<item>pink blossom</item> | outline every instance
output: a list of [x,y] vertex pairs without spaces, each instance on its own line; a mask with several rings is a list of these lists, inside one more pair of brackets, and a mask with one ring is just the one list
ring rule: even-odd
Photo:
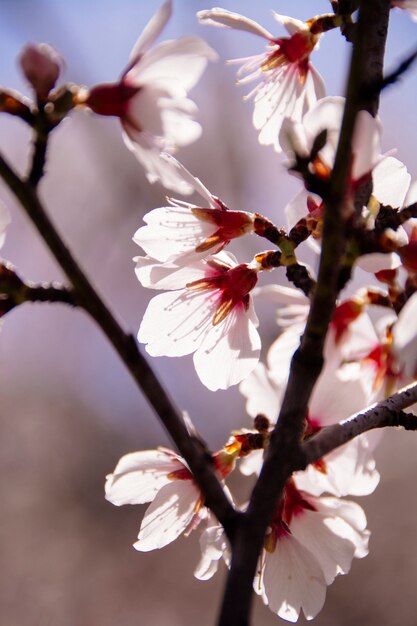
[[310,54],[317,45],[321,35],[312,31],[314,18],[307,23],[273,12],[274,19],[288,31],[289,37],[276,38],[256,22],[241,15],[219,8],[201,11],[197,14],[200,22],[246,31],[261,37],[268,42],[266,52],[252,57],[232,61],[243,64],[237,75],[248,74],[237,82],[242,84],[258,79],[259,83],[246,98],[254,97],[254,107],[253,122],[256,129],[260,131],[259,138],[260,144],[273,145],[276,151],[280,152],[279,132],[284,119],[288,117],[294,120],[301,121],[303,115],[319,99],[326,95],[322,78],[310,63]]
[[187,92],[197,83],[209,60],[215,60],[216,54],[203,40],[192,36],[163,42],[151,48],[152,44],[162,31],[172,12],[171,0],[167,0],[148,23],[132,50],[128,64],[118,82],[98,85],[78,95],[78,104],[84,104],[98,114],[119,117],[123,128],[125,142],[145,168],[148,180],[152,183],[158,181],[166,187],[185,194],[191,193],[194,189],[183,180],[177,169],[168,161],[161,158],[161,152],[171,152],[196,140],[201,135],[201,126],[192,118],[198,109],[192,100],[187,99]]
[[172,167],[177,169],[182,179],[192,187],[203,198],[203,205],[199,206],[176,199],[168,198],[170,206],[155,209],[146,214],[143,219],[147,223],[136,231],[133,240],[144,249],[145,253],[156,260],[163,262],[167,261],[184,264],[220,251],[233,239],[252,231],[255,215],[246,212],[229,210],[223,202],[209,192],[207,188],[183,166],[171,156],[163,155],[164,159],[172,163]]
[[146,344],[146,351],[153,356],[181,356],[194,353],[194,364],[200,380],[211,390],[224,389],[241,381],[255,366],[259,359],[260,338],[256,329],[258,322],[253,306],[250,293],[257,281],[258,264],[238,264],[232,254],[222,252],[205,261],[198,261],[182,268],[173,264],[161,264],[149,259],[138,258],[137,277],[146,286],[172,290],[167,293],[158,295],[151,300],[146,311],[138,333],[139,341]]

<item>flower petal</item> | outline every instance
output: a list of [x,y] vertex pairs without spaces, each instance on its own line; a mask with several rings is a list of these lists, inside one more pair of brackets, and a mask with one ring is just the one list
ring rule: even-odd
[[256,22],[240,14],[232,12],[228,10],[217,7],[208,10],[202,10],[197,13],[197,17],[200,23],[229,28],[245,31],[262,37],[268,40],[272,40],[274,36]]
[[134,545],[135,550],[146,551],[161,548],[172,542],[183,532],[187,529],[195,514],[196,505],[200,495],[196,486],[192,480],[173,480],[160,490],[147,510],[143,519],[137,541]]
[[124,76],[138,61],[143,53],[147,51],[154,41],[162,31],[169,19],[172,13],[172,4],[171,0],[166,0],[153,16],[143,30],[132,50],[129,57],[129,64],[123,73]]
[[118,506],[126,504],[139,504],[150,502],[161,488],[169,482],[168,474],[174,471],[185,468],[175,455],[171,455],[161,450],[146,450],[125,455],[119,461],[113,473],[106,476],[105,495],[107,500]]

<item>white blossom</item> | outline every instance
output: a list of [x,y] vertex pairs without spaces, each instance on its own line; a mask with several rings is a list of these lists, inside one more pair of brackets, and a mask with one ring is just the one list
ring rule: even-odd
[[137,230],[133,239],[149,256],[161,262],[174,262],[188,265],[197,259],[220,251],[233,239],[253,230],[254,215],[246,212],[229,210],[223,202],[209,192],[207,188],[183,166],[170,155],[162,155],[163,159],[171,163],[173,168],[177,169],[182,179],[192,187],[203,198],[203,204],[199,206],[173,198],[168,199],[170,206],[155,209],[146,214],[143,219],[147,224]]
[[119,81],[115,83],[98,85],[77,96],[78,104],[85,105],[99,114],[119,117],[123,128],[125,142],[145,168],[148,180],[152,183],[158,181],[166,187],[184,194],[192,193],[193,189],[182,177],[177,168],[168,160],[161,158],[161,152],[172,152],[177,148],[194,142],[201,135],[201,127],[193,118],[197,110],[195,103],[186,97],[188,92],[197,83],[209,60],[215,60],[218,56],[202,39],[192,36],[162,42],[152,48],[151,46],[166,24],[172,12],[172,0],[167,0],[148,23],[136,43],[130,55],[129,62]]
[[258,131],[260,144],[273,145],[277,152],[281,151],[279,136],[281,125],[286,117],[299,121],[315,102],[326,94],[322,78],[310,63],[310,54],[317,45],[321,35],[310,30],[315,18],[308,23],[272,12],[275,20],[287,30],[289,36],[277,38],[257,23],[239,14],[220,8],[200,11],[197,15],[201,22],[245,31],[261,37],[267,41],[267,50],[259,55],[232,61],[243,64],[238,72],[239,83],[243,84],[255,80],[260,81],[247,97],[254,99],[253,124]]

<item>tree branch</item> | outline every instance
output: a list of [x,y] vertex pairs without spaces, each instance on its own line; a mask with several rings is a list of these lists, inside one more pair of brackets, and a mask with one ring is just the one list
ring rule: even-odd
[[0,175],[18,199],[68,278],[74,289],[80,306],[94,319],[115,349],[136,383],[154,409],[181,454],[187,462],[204,496],[206,505],[210,508],[224,527],[230,541],[233,541],[235,523],[239,515],[228,499],[215,473],[210,453],[204,443],[197,437],[188,432],[181,413],[175,406],[148,363],[139,351],[135,338],[125,331],[98,294],[64,243],[45,211],[34,188],[30,184],[23,182],[0,154]]
[[302,445],[303,459],[297,470],[305,469],[309,464],[315,462],[336,448],[346,443],[361,434],[373,429],[391,426],[399,426],[409,430],[417,430],[417,415],[402,412],[404,409],[417,402],[417,383],[413,383],[381,402],[339,424],[335,424],[322,429],[319,433],[307,441]]
[[218,626],[248,626],[253,592],[252,586],[267,527],[285,485],[295,466],[300,464],[301,447],[300,443],[309,400],[323,365],[323,346],[334,308],[338,291],[339,270],[344,250],[344,215],[345,191],[351,160],[351,140],[357,113],[361,109],[366,109],[375,115],[378,107],[378,94],[365,101],[363,97],[364,86],[376,81],[382,76],[383,58],[389,16],[390,0],[361,0],[349,76],[344,115],[333,170],[325,199],[322,250],[317,284],[302,341],[292,360],[289,378],[278,421],[274,430],[261,473],[253,491],[249,505],[237,532],[232,554],[232,560]]

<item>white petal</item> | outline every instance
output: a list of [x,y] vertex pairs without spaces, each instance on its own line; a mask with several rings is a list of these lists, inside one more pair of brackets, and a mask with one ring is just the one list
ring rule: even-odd
[[242,381],[239,387],[239,391],[246,399],[246,411],[252,417],[256,417],[259,413],[268,417],[270,421],[275,422],[277,417],[284,389],[283,385],[277,385],[269,375],[267,369],[263,363],[258,363],[254,370]]
[[384,254],[382,253],[370,253],[362,256],[357,261],[356,265],[366,272],[375,273],[387,269],[395,269],[401,266],[401,259],[397,254],[393,253]]
[[196,113],[197,107],[192,101],[183,97],[179,98],[172,98],[165,89],[158,86],[146,85],[129,101],[127,113],[124,122],[125,126],[133,125],[159,139],[161,146],[171,150],[176,146],[188,145],[198,139],[201,134],[201,127],[191,116]]
[[145,27],[135,44],[129,56],[129,66],[124,72],[124,74],[134,65],[136,64],[141,56],[152,44],[162,31],[171,16],[172,10],[172,4],[171,0],[166,0],[162,6],[157,11]]
[[285,214],[288,228],[291,229],[300,219],[305,218],[308,214],[308,210],[307,201],[310,194],[305,190],[303,189],[288,203],[284,209]]
[[322,498],[315,499],[315,505],[317,509],[330,517],[338,518],[344,521],[345,525],[339,524],[335,529],[338,534],[352,542],[355,548],[354,558],[364,558],[368,553],[368,545],[370,533],[366,528],[366,517],[363,510],[357,503],[337,498]]
[[185,253],[194,251],[196,247],[208,237],[216,231],[216,225],[200,220],[187,208],[173,206],[157,208],[145,215],[143,219],[148,225],[137,230],[133,238],[134,242],[143,248],[146,254],[162,262],[173,260]]
[[205,273],[205,267],[200,265],[196,258],[191,259],[189,254],[177,259],[180,263],[162,263],[150,257],[136,257],[133,259],[136,263],[135,272],[138,279],[142,286],[153,289],[176,290],[181,288],[188,283],[204,277]]
[[151,138],[147,137],[144,132],[138,132],[130,127],[125,126],[124,140],[127,146],[145,168],[147,178],[150,183],[158,182],[167,188],[183,195],[187,195],[193,193],[193,188],[184,180],[175,167],[163,157],[160,150],[152,142]]
[[217,7],[207,10],[202,10],[197,13],[198,20],[202,23],[222,27],[226,27],[244,31],[260,36],[268,40],[272,40],[274,36],[256,22],[242,15]]
[[307,620],[313,619],[323,607],[326,591],[326,584],[321,568],[313,554],[298,541],[294,536],[286,535],[278,540],[275,550],[271,553],[265,552],[265,563],[263,579],[263,583],[269,607],[283,619],[293,622],[297,622],[301,607]]
[[372,173],[373,181],[373,194],[380,203],[396,208],[402,207],[407,192],[409,188],[411,177],[407,170],[406,166],[400,161],[394,157],[388,156],[378,163],[374,168]]
[[254,474],[259,475],[263,464],[263,450],[254,450],[248,455],[240,460],[239,469],[243,475],[248,476]]
[[412,182],[407,193],[406,197],[404,201],[405,206],[407,206],[415,202],[417,202],[417,180]]
[[279,24],[284,26],[289,34],[292,35],[298,32],[303,31],[308,31],[308,27],[306,23],[300,20],[294,18],[279,14],[272,10],[273,17]]
[[212,195],[206,187],[202,183],[199,179],[195,177],[176,159],[172,155],[168,154],[164,154],[163,158],[171,163],[173,167],[177,169],[183,180],[193,187],[196,192],[200,194],[203,199],[208,202],[208,207],[218,208],[218,206]]
[[[317,560],[321,567],[327,584],[331,584],[338,573],[345,574],[349,572],[355,549],[353,543],[345,538],[338,535],[334,524],[330,524],[328,517],[325,513],[321,513],[305,509],[299,514],[294,516],[290,524],[290,529],[293,535],[305,546],[310,550]],[[340,519],[338,523],[344,526],[344,522]],[[316,501],[312,499],[313,507]]]
[[287,380],[289,371],[290,363],[295,350],[299,347],[301,335],[304,331],[305,323],[301,322],[293,325],[286,330],[275,340],[271,346],[267,356],[267,362],[270,372],[270,376],[279,384],[285,384]]
[[200,493],[192,480],[173,480],[159,491],[154,500],[147,510],[143,519],[137,541],[134,545],[135,550],[146,551],[161,548],[172,542],[183,532],[187,529],[195,513],[195,509]]
[[153,356],[182,356],[194,352],[202,343],[204,338],[210,331],[218,296],[217,292],[206,292],[187,290],[181,290],[164,293],[156,296],[150,301],[139,329],[138,338],[139,342],[147,344],[146,351]]
[[228,562],[230,558],[229,549],[223,527],[219,524],[215,524],[206,528],[200,536],[200,545],[202,553],[201,559],[194,572],[194,576],[201,580],[206,580],[212,577],[217,570],[219,560],[223,557]]
[[138,62],[126,76],[126,80],[140,86],[150,85],[166,89],[173,95],[184,96],[199,80],[209,61],[217,60],[217,54],[208,44],[198,37],[190,36],[174,40],[164,41],[147,52]]
[[306,306],[308,312],[309,299],[299,290],[289,287],[273,284],[263,286],[258,287],[253,291],[254,295],[263,297],[278,305],[297,304],[302,306]]
[[305,471],[296,473],[295,478],[298,488],[316,496],[326,492],[339,497],[349,495],[361,496],[368,495],[373,492],[379,483],[380,477],[375,467],[375,461],[372,455],[372,449],[366,435],[357,438],[326,455],[323,460],[325,464],[326,473],[316,469],[314,465],[310,465]]
[[360,110],[357,116],[352,141],[352,147],[353,159],[352,176],[354,180],[358,180],[364,175],[370,173],[378,162],[380,155],[380,146],[381,124],[377,119],[373,117],[366,111]]
[[331,362],[323,371],[318,381],[311,397],[309,413],[310,418],[315,421],[321,426],[325,426],[343,421],[355,413],[361,410],[367,406],[371,399],[366,388],[362,384],[361,379],[342,381]]
[[151,501],[162,487],[169,482],[168,473],[184,468],[184,464],[179,461],[177,456],[168,454],[161,450],[146,450],[125,455],[119,461],[113,473],[106,477],[105,494],[106,499],[118,506],[126,504],[140,504]]
[[325,129],[327,130],[327,143],[320,153],[325,162],[328,166],[332,167],[339,136],[345,100],[341,97],[332,96],[321,99],[317,103],[303,118],[303,124],[305,128],[309,144],[309,149],[312,148],[313,142],[319,133]]
[[241,382],[255,367],[259,359],[261,343],[253,318],[252,303],[248,312],[243,309],[243,305],[238,304],[228,315],[225,320],[216,326],[212,326],[205,336],[203,341],[194,355],[194,364],[198,375],[202,383],[211,390],[226,389],[230,386]]

